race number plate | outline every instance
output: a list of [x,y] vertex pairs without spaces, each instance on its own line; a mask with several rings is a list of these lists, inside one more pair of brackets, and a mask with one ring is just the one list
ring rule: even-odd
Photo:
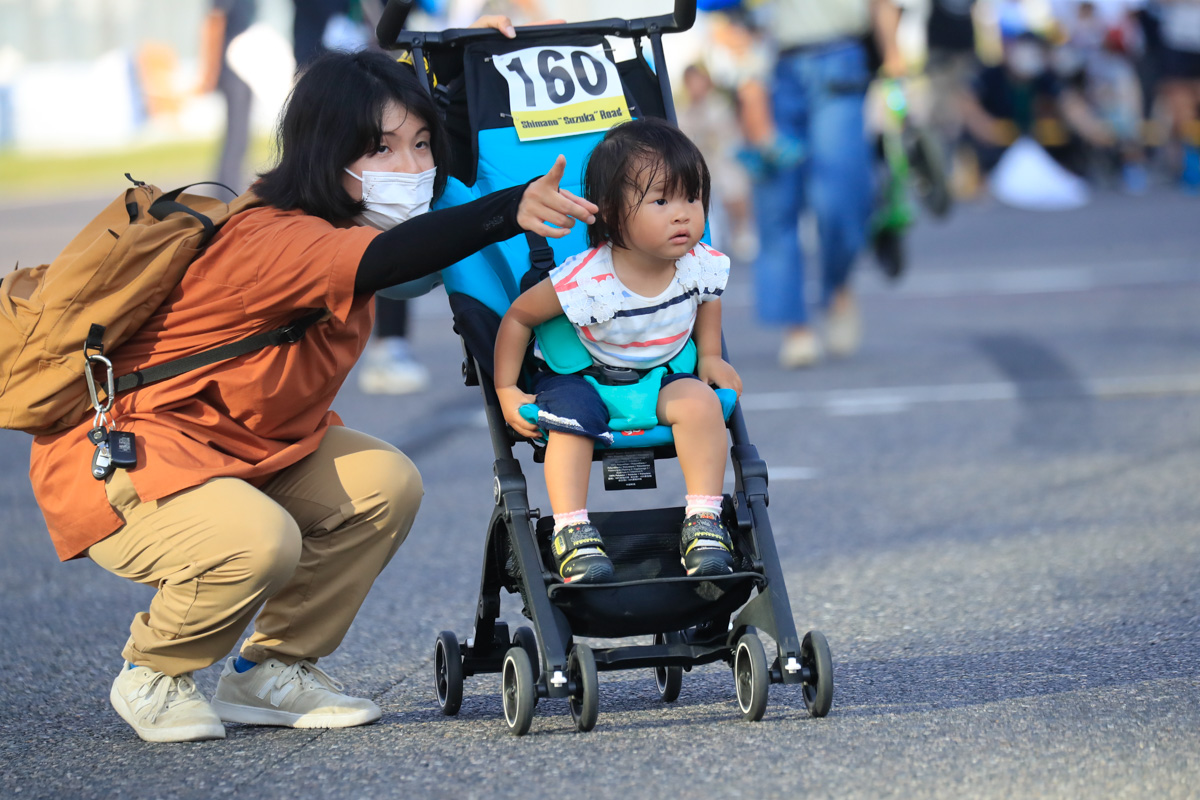
[[493,56],[493,64],[507,82],[514,126],[521,141],[538,140],[604,130],[631,119],[616,66],[607,56],[601,44],[590,47],[536,47]]
[[643,489],[656,488],[655,464],[653,450],[628,450],[606,451],[602,457],[602,467],[605,487],[608,491],[628,489]]

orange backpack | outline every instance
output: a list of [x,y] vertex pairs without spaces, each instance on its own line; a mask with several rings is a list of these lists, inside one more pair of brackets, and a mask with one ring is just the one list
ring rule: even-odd
[[[262,203],[251,191],[227,203],[204,196],[183,193],[189,186],[166,192],[125,175],[134,183],[93,219],[50,264],[16,269],[0,279],[0,427],[21,430],[37,435],[55,433],[79,425],[97,401],[111,397],[106,393],[97,398],[88,393],[92,369],[108,363],[104,356],[130,337],[159,306],[220,227],[234,215]],[[310,315],[290,326],[114,380],[111,371],[100,382],[108,390],[119,392],[268,345],[297,340],[311,322]]]

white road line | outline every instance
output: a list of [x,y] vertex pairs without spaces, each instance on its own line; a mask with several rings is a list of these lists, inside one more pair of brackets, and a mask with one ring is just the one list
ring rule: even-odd
[[[742,407],[748,411],[770,411],[803,408],[819,408],[832,415],[844,416],[870,414],[897,413],[918,404],[995,401],[1013,401],[1021,395],[1021,388],[1011,382],[929,386],[883,387],[815,392],[781,392],[747,393],[741,399]],[[1081,381],[1085,396],[1101,399],[1124,397],[1200,394],[1200,374],[1190,375],[1136,376],[1088,379]],[[1023,387],[1028,394],[1043,398],[1079,397],[1080,383],[1048,381],[1028,383]]]
[[[894,296],[906,298],[948,298],[960,296],[987,295],[1001,296],[1081,292],[1110,288],[1200,283],[1200,260],[1186,257],[1105,263],[1101,266],[1077,264],[1051,263],[1014,268],[1010,266],[983,268],[974,263],[968,272],[940,269],[933,271],[914,270],[893,286],[877,276],[858,282],[858,293],[867,296]],[[722,298],[727,307],[748,308],[753,306],[754,300],[751,292],[741,292]],[[814,282],[808,287],[811,297],[819,294],[819,287]]]

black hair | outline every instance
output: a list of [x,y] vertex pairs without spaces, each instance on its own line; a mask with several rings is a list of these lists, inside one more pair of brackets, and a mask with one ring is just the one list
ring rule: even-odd
[[[701,199],[705,215],[708,214],[711,182],[709,170],[697,146],[675,126],[659,118],[646,117],[620,124],[611,128],[593,150],[587,165],[584,178],[584,196],[599,207],[595,223],[589,226],[587,234],[589,247],[597,247],[608,241],[620,248],[626,247],[624,236],[625,222],[640,205],[652,185],[662,179],[667,195],[680,194]],[[636,202],[628,203],[628,196],[634,197]]]
[[344,168],[380,145],[383,136],[382,123],[387,104],[394,102],[423,120],[429,127],[431,152],[437,169],[433,196],[442,193],[448,172],[446,138],[437,109],[411,66],[382,53],[365,51],[351,53],[334,51],[321,56],[307,67],[293,88],[279,122],[277,133],[278,160],[274,167],[260,176],[253,190],[268,204],[284,210],[297,209],[332,222],[352,218],[366,210],[363,202],[354,200],[343,187]]

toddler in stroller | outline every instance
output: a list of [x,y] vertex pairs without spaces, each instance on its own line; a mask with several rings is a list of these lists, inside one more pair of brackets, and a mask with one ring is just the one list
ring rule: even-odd
[[[585,509],[594,442],[613,443],[609,409],[600,393],[612,372],[638,378],[673,360],[694,335],[697,351],[696,370],[662,374],[655,404],[658,422],[671,426],[688,493],[679,549],[687,575],[723,575],[733,571],[732,541],[721,520],[726,437],[721,403],[708,384],[739,391],[742,383],[734,368],[722,358],[720,300],[729,271],[729,258],[702,243],[710,193],[710,174],[697,147],[673,125],[651,117],[612,127],[590,155],[585,177],[585,195],[602,210],[588,232],[589,250],[566,260],[514,301],[502,319],[495,345],[495,385],[505,419],[517,432],[530,438],[549,431],[545,453],[546,483],[555,522],[551,549],[560,575],[566,582],[606,582],[614,579],[613,566]],[[540,362],[532,379],[533,397],[517,387],[533,327],[565,314],[597,365],[583,373],[560,375]],[[521,406],[537,402],[537,426],[522,416]]]
[[[434,646],[435,691],[444,715],[459,713],[466,676],[499,672],[505,723],[516,736],[528,733],[540,698],[565,698],[577,730],[588,731],[598,722],[598,671],[651,667],[664,702],[678,699],[684,670],[721,660],[732,666],[739,709],[746,720],[762,719],[770,683],[800,686],[809,713],[824,717],[832,706],[833,672],[828,646],[820,631],[798,636],[767,512],[767,470],[750,440],[736,399],[741,381],[723,356],[718,302],[729,267],[721,255],[700,242],[708,189],[702,162],[673,128],[674,112],[660,35],[690,28],[695,16],[695,0],[677,0],[673,15],[518,28],[514,40],[489,30],[400,31],[407,2],[390,0],[378,27],[381,45],[409,49],[417,69],[434,68],[425,83],[444,109],[455,165],[437,207],[464,203],[495,188],[524,184],[561,153],[572,166],[609,163],[613,172],[593,182],[614,198],[586,244],[579,225],[562,237],[526,235],[491,246],[442,272],[457,332],[464,342],[464,382],[481,387],[494,457],[493,499],[472,638],[442,630]],[[530,505],[525,479],[514,445],[532,443],[534,462],[545,460],[555,513],[584,510],[590,461],[602,461],[606,489],[653,488],[655,460],[680,457],[690,498],[684,507],[597,512],[559,525]],[[642,315],[624,296],[577,294],[570,284],[579,277],[615,291],[617,280],[648,309],[671,300],[661,334],[635,330],[633,339],[653,347],[612,347],[628,318]],[[501,590],[520,596],[527,625],[512,631],[501,617]],[[636,56],[618,62],[607,36],[632,40]],[[638,151],[625,136],[660,136],[674,144]],[[723,495],[727,434],[734,477],[732,491]],[[673,399],[695,399],[702,412],[677,411]],[[588,193],[565,173],[559,187],[578,195]],[[773,640],[779,653],[769,662],[759,632]],[[615,646],[591,646],[584,637],[623,640]],[[569,387],[556,401],[553,387],[572,374]],[[535,358],[525,357],[531,332],[536,339]],[[664,229],[651,222],[660,211],[669,217]],[[548,427],[551,448],[535,432]],[[610,316],[594,313],[600,305],[613,306]],[[554,425],[553,416],[579,424]]]

